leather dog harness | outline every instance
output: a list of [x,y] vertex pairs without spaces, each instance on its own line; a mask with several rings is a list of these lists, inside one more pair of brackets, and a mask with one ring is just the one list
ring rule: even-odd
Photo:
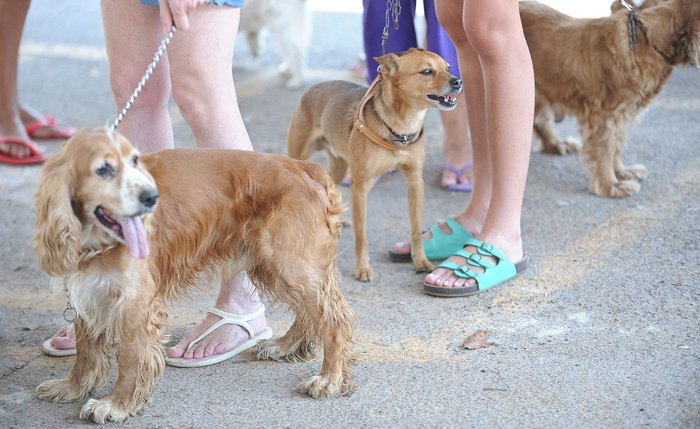
[[375,87],[382,78],[381,72],[372,83],[362,99],[357,110],[355,117],[354,126],[371,141],[380,146],[388,150],[397,151],[411,148],[415,143],[419,141],[423,133],[423,127],[419,132],[411,134],[405,135],[398,134],[393,130],[383,121],[382,122],[387,128],[396,138],[392,139],[383,138],[367,126],[364,116],[364,109],[368,101],[373,97],[372,93]]

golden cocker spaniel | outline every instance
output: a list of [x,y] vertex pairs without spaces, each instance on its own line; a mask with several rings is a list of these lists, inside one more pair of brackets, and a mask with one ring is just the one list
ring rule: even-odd
[[44,164],[36,197],[37,219],[34,241],[35,253],[43,270],[66,284],[79,317],[76,321],[77,358],[68,377],[44,382],[37,387],[38,397],[60,401],[84,400],[93,389],[107,382],[112,356],[116,356],[119,374],[111,392],[101,399],[88,399],[80,414],[97,422],[123,421],[145,407],[164,368],[162,324],[166,317],[165,302],[182,296],[201,276],[218,272],[226,279],[245,271],[260,290],[289,305],[297,317],[284,337],[258,343],[257,357],[294,361],[314,358],[316,342],[323,346],[324,358],[321,374],[305,381],[299,389],[314,397],[343,395],[354,390],[349,366],[354,360],[349,347],[356,318],[339,289],[340,277],[336,265],[337,243],[341,230],[342,199],[324,169],[315,163],[293,160],[284,156],[243,151],[204,149],[174,149],[141,156],[122,135],[102,129],[81,130],[65,144],[61,152]]

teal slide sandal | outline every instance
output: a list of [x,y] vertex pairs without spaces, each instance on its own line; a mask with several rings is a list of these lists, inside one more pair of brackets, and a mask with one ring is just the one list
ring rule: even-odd
[[[430,260],[442,260],[446,259],[464,246],[466,240],[474,238],[472,234],[461,226],[453,217],[449,217],[443,222],[451,229],[451,233],[445,233],[440,227],[439,223],[433,224],[429,229],[432,235],[430,239],[423,240],[426,257]],[[394,262],[411,262],[412,258],[410,253],[397,253],[390,250],[390,259]]]
[[[499,249],[490,244],[472,238],[466,240],[464,246],[474,246],[478,253],[470,253],[463,249],[457,251],[452,254],[466,258],[466,265],[458,265],[448,260],[441,263],[438,267],[445,268],[452,270],[456,276],[466,279],[474,279],[474,284],[461,287],[443,287],[430,284],[424,282],[424,290],[428,295],[443,297],[460,297],[474,295],[501,284],[513,278],[527,267],[527,262],[526,258],[516,264],[512,263]],[[484,256],[496,259],[495,264],[485,259]],[[476,267],[481,268],[484,272],[478,272],[471,269]]]

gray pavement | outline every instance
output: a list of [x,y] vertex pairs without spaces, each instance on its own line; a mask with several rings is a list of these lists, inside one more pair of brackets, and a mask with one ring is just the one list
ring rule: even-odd
[[[632,129],[623,153],[626,163],[643,162],[650,170],[639,194],[619,201],[590,195],[586,173],[577,156],[557,157],[533,152],[524,206],[523,231],[531,267],[508,285],[468,299],[435,299],[420,292],[423,276],[413,273],[411,265],[390,263],[387,251],[393,242],[408,237],[406,190],[400,174],[387,175],[370,193],[368,235],[376,278],[369,284],[353,280],[352,231],[346,230],[340,244],[343,291],[361,320],[354,346],[359,358],[355,371],[358,391],[350,397],[317,401],[295,393],[294,386],[319,370],[320,361],[294,364],[252,360],[251,356],[201,369],[167,368],[144,412],[122,426],[130,428],[248,427],[255,428],[347,427],[604,428],[700,428],[700,339],[698,327],[700,288],[698,220],[700,216],[700,74],[695,69],[677,69],[661,94]],[[33,255],[31,239],[35,220],[33,201],[39,167],[0,168],[0,428],[67,428],[92,426],[78,419],[81,403],[57,404],[37,400],[32,391],[41,381],[66,375],[73,359],[43,356],[39,345],[62,325],[62,293],[51,290]],[[112,120],[114,113],[107,78],[98,2],[83,0],[34,0],[21,51],[21,99],[79,126],[100,126]],[[272,45],[258,63],[251,62],[243,39],[237,48],[235,73],[246,123],[257,150],[284,153],[287,122],[302,91],[285,91],[273,75],[277,57]],[[316,12],[310,59],[310,82],[347,77],[361,49],[359,14]],[[427,126],[426,223],[454,214],[466,204],[465,194],[450,194],[439,190],[442,133],[436,115],[430,115]],[[190,301],[174,303],[167,327],[176,336],[201,317],[217,292],[195,293]],[[492,329],[493,346],[478,350],[460,349],[463,339],[478,329]],[[278,335],[290,324],[287,308],[270,305],[269,320]],[[178,145],[192,146],[192,138],[173,107]],[[557,127],[563,135],[575,134],[575,124],[566,121]],[[41,144],[47,152],[56,153],[61,143]],[[106,394],[112,382],[92,394]]]

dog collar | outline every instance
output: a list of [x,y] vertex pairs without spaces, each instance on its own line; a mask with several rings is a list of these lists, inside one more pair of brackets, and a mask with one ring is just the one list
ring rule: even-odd
[[637,8],[627,3],[623,0],[619,1],[628,9],[629,15],[629,21],[628,25],[629,33],[630,45],[633,50],[638,43],[639,38],[638,29],[646,39],[654,51],[661,56],[668,65],[673,66],[674,62],[672,58],[665,54],[654,44],[649,39],[646,26],[644,24],[639,18],[639,12]]
[[383,140],[394,142],[398,142],[404,144],[406,144],[417,138],[421,136],[423,131],[423,127],[419,132],[410,134],[405,134],[403,135],[398,133],[390,127],[388,124],[384,123],[386,127],[396,138],[386,139]]
[[369,139],[376,144],[388,150],[397,151],[411,148],[415,143],[419,141],[424,129],[422,127],[420,132],[407,135],[400,135],[390,128],[386,123],[382,121],[389,130],[396,138],[392,139],[384,138],[380,136],[367,126],[364,117],[364,109],[367,103],[373,96],[372,91],[383,76],[379,73],[370,86],[360,103],[355,116],[354,126]]

